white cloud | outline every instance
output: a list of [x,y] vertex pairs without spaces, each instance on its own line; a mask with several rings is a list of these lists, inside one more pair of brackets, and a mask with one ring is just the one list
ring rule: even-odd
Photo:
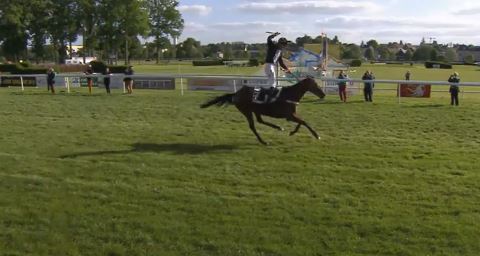
[[203,32],[208,31],[208,29],[205,25],[193,22],[186,22],[184,26],[184,32]]
[[269,2],[254,2],[241,4],[237,6],[238,9],[247,12],[255,12],[265,14],[272,14],[287,13],[297,15],[299,16],[307,14],[324,14],[330,15],[341,14],[356,13],[365,11],[372,12],[378,11],[382,8],[373,2],[361,1],[341,1],[326,0],[322,1],[301,1]]
[[338,16],[336,17],[327,18],[316,20],[316,24],[327,27],[332,28],[353,28],[351,29],[362,28],[368,29],[377,28],[405,28],[410,30],[419,28],[426,29],[434,29],[457,28],[464,28],[471,25],[469,23],[454,21],[450,22],[442,21],[432,20],[428,18],[421,19],[417,18],[373,18],[351,17]]
[[189,13],[204,16],[208,15],[212,10],[212,8],[208,6],[202,5],[182,5],[178,7],[178,10],[182,13]]
[[476,15],[480,14],[480,5],[479,7],[475,7],[463,9],[456,11],[453,12],[454,15]]

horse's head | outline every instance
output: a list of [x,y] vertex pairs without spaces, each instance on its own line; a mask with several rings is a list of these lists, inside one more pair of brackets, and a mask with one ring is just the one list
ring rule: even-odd
[[299,82],[302,83],[306,88],[306,90],[314,94],[321,99],[322,99],[325,97],[325,93],[323,91],[312,77],[308,76],[307,78]]

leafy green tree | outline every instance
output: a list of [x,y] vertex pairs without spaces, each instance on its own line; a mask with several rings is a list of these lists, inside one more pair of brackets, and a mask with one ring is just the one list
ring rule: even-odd
[[373,47],[369,47],[365,52],[365,58],[367,58],[369,60],[374,60],[376,59],[375,54],[375,49],[374,51]]
[[366,44],[368,47],[372,47],[373,49],[377,49],[379,45],[377,41],[372,39],[373,40],[369,40]]
[[302,47],[306,44],[312,43],[313,41],[312,37],[308,36],[309,35],[305,35],[302,37],[297,37],[295,41],[298,46]]
[[29,4],[29,0],[3,0],[0,6],[0,41],[2,44],[3,51],[8,59],[10,58],[16,61],[22,56],[26,57],[26,49],[29,36],[27,32],[28,25],[31,18],[31,14],[28,9]]
[[362,53],[361,49],[358,45],[352,44],[350,44],[343,48],[342,57],[344,59],[359,59],[362,57]]
[[468,55],[464,57],[464,62],[468,64],[473,64],[475,61],[475,57],[471,54]]
[[180,3],[176,0],[146,0],[145,3],[146,7],[148,10],[148,18],[150,29],[149,37],[150,36],[154,38],[154,42],[156,46],[156,50],[157,54],[156,62],[158,65],[159,61],[160,51],[167,46],[165,40],[169,37],[177,38],[183,29],[184,25],[184,21],[182,18],[180,13],[177,8]]
[[413,53],[411,49],[407,49],[406,53],[405,54],[405,60],[407,61],[411,61],[413,57]]
[[438,59],[438,53],[436,49],[434,48],[433,48],[430,53],[430,60],[435,61],[439,60]]
[[32,20],[29,24],[28,29],[30,33],[31,42],[32,46],[32,51],[34,54],[36,63],[39,63],[40,59],[44,58],[46,53],[45,46],[48,35],[48,31],[47,30],[50,17],[49,8],[50,2],[42,0],[32,0],[29,5],[32,16]]
[[388,48],[388,47],[384,45],[380,45],[377,50],[377,52],[380,57],[380,59],[385,60],[390,60],[392,58],[392,54]]
[[427,61],[431,59],[432,55],[432,50],[434,50],[432,46],[424,44],[419,47],[416,50],[413,55],[413,57],[412,59],[416,61]]
[[446,61],[452,62],[457,60],[458,58],[457,52],[454,49],[450,48],[446,50],[445,55]]

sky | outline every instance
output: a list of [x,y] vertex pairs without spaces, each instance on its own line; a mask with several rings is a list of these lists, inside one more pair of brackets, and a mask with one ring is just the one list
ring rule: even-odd
[[406,43],[419,44],[423,37],[428,42],[435,40],[439,43],[454,43],[480,45],[480,23],[475,21],[480,20],[480,0],[339,0],[312,0],[308,1],[292,0],[179,0],[179,9],[185,22],[184,30],[179,40],[182,41],[189,37],[199,40],[202,44],[228,42],[262,43],[266,41],[267,31],[279,31],[286,38],[293,41],[298,37],[306,35],[313,37],[325,33],[332,39],[336,34],[341,42],[359,44],[375,38],[379,43],[397,42],[401,40]]

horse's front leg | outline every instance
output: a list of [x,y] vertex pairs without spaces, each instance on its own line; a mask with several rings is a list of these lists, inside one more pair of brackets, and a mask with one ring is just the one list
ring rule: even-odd
[[301,125],[300,123],[297,123],[297,125],[293,131],[291,131],[289,135],[292,136],[297,133]]
[[283,131],[285,130],[281,127],[277,125],[264,121],[261,115],[260,114],[255,112],[255,115],[258,122],[265,125],[281,131]]
[[320,139],[320,137],[306,122],[296,115],[296,113],[292,113],[292,115],[286,119],[289,121],[292,121],[297,123],[297,125],[295,129],[290,133],[290,135],[294,135],[297,132],[301,125],[303,125],[308,128],[311,133],[316,139]]
[[264,145],[268,145],[260,136],[256,130],[253,118],[252,112],[242,112],[245,116],[246,117],[249,124],[249,126],[251,130],[255,135],[257,137],[258,141]]

